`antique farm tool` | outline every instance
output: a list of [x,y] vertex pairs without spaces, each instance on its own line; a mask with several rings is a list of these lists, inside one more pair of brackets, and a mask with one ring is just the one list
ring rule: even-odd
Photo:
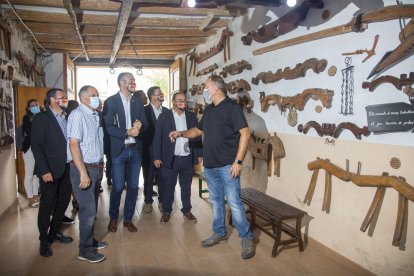
[[335,75],[337,71],[337,70],[336,66],[333,65],[329,67],[328,71],[328,75],[331,76],[335,76]]
[[[356,16],[348,23],[316,32],[297,37],[276,43],[253,51],[253,55],[258,55],[275,50],[307,42],[351,32],[362,32],[367,28],[369,23],[380,22],[402,18],[414,18],[414,5],[392,5]],[[407,47],[408,43],[403,47]]]
[[241,80],[237,80],[227,83],[229,84],[225,84],[225,87],[228,93],[233,94],[241,92],[247,92],[251,90],[251,88],[248,82],[243,79],[239,79]]
[[224,48],[225,52],[224,57],[224,61],[226,61],[230,59],[229,46],[229,36],[233,36],[233,32],[227,28],[223,30],[221,37],[217,45],[213,47],[211,47],[208,51],[201,53],[198,55],[194,53],[190,56],[190,60],[194,60],[196,63],[200,63],[206,60],[222,51]]
[[285,157],[285,151],[283,143],[275,132],[273,137],[269,135],[267,138],[260,138],[255,136],[253,131],[251,135],[248,146],[251,153],[252,159],[252,169],[255,170],[255,159],[257,158],[262,160],[266,160],[267,164],[267,168],[268,176],[271,177],[271,159],[273,155],[274,167],[274,175],[280,177],[280,159]]
[[251,45],[253,39],[254,40],[260,43],[264,43],[276,38],[281,35],[285,34],[297,28],[300,23],[305,20],[308,12],[310,8],[315,8],[322,9],[324,5],[322,0],[305,0],[298,6],[286,14],[282,16],[276,20],[261,27],[258,30],[249,32],[249,33],[241,38],[244,45]]
[[307,70],[311,69],[318,74],[324,71],[327,65],[327,59],[322,59],[310,58],[304,62],[297,64],[292,70],[289,66],[283,69],[279,69],[274,73],[270,72],[262,72],[255,76],[257,77],[252,78],[252,83],[257,85],[261,81],[266,84],[276,82],[282,79],[290,80],[299,78],[305,76]]
[[196,75],[197,77],[203,75],[205,75],[211,73],[216,69],[218,68],[218,66],[215,62],[214,64],[203,69],[196,73]]
[[246,94],[242,96],[238,96],[235,98],[234,99],[237,103],[243,107],[246,107],[247,112],[250,113],[251,113],[252,107],[253,109],[254,103],[252,99],[251,99],[248,93],[246,93]]
[[261,111],[266,112],[270,105],[277,105],[281,112],[285,112],[287,108],[293,107],[297,110],[302,111],[304,108],[308,100],[311,98],[314,100],[320,100],[323,106],[327,108],[331,108],[332,98],[335,92],[327,89],[315,88],[309,88],[311,89],[306,89],[301,93],[294,96],[289,96],[285,97],[275,94],[265,96],[264,92],[260,92],[260,97]]
[[409,25],[407,25],[402,32],[405,35],[399,37],[403,37],[403,40],[401,40],[401,44],[397,46],[394,50],[387,52],[380,61],[374,68],[369,75],[368,79],[375,75],[376,75],[392,67],[410,56],[414,53],[414,31],[412,25],[413,20],[411,20]]
[[362,84],[362,88],[365,89],[369,89],[370,92],[372,92],[380,85],[384,83],[389,83],[393,85],[396,89],[401,90],[402,90],[404,86],[411,86],[414,82],[414,72],[410,72],[408,77],[407,78],[407,74],[401,74],[399,78],[392,76],[388,75],[386,76],[382,76],[376,79],[371,82],[363,82]]
[[342,74],[341,97],[341,107],[340,114],[347,115],[352,115],[353,113],[353,105],[354,83],[354,79],[353,74],[354,70],[354,66],[351,66],[352,62],[352,58],[351,57],[347,57],[346,56],[345,61],[346,68],[342,70]]
[[219,72],[220,76],[221,76],[225,78],[227,77],[227,74],[233,75],[240,74],[244,69],[249,70],[253,69],[252,68],[251,64],[244,60],[243,60],[241,61],[240,61],[230,65],[224,67],[220,73]]
[[349,122],[343,122],[338,125],[330,123],[323,123],[321,125],[315,121],[309,121],[304,125],[300,124],[298,127],[298,131],[306,134],[311,128],[315,129],[315,130],[320,137],[325,136],[331,136],[335,138],[338,138],[343,130],[347,129],[351,131],[357,139],[361,140],[361,135],[368,136],[370,135],[370,130],[369,132],[367,125],[362,128],[359,127],[353,123]]
[[379,37],[379,35],[376,35],[374,39],[374,42],[372,47],[371,50],[365,49],[359,50],[355,50],[357,51],[344,53],[341,55],[353,55],[366,53],[367,55],[363,61],[361,62],[364,62],[376,54],[375,51],[375,49],[377,45]]
[[313,172],[307,192],[305,196],[304,203],[310,205],[316,185],[319,170],[322,169],[326,171],[325,184],[325,191],[322,210],[325,211],[329,205],[329,202],[331,190],[330,188],[331,182],[330,176],[333,175],[346,182],[351,182],[360,187],[377,187],[376,193],[366,216],[360,228],[361,231],[365,232],[371,222],[372,222],[374,215],[380,211],[381,204],[386,188],[394,188],[399,194],[399,199],[396,224],[392,245],[399,246],[401,241],[404,223],[407,219],[408,201],[409,200],[414,202],[414,187],[408,184],[403,177],[390,176],[385,171],[381,176],[369,175],[360,175],[360,162],[358,165],[358,173],[349,172],[348,168],[345,170],[333,164],[328,160],[318,159],[308,163],[308,169]]

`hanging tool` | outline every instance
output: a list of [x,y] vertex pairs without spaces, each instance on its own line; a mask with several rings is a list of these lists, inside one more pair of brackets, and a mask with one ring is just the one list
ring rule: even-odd
[[377,34],[374,39],[374,42],[371,50],[365,49],[357,50],[353,52],[349,52],[341,54],[343,55],[350,55],[361,54],[366,53],[367,55],[363,61],[361,62],[364,62],[376,54],[375,51],[375,49],[377,45],[379,37],[379,35]]

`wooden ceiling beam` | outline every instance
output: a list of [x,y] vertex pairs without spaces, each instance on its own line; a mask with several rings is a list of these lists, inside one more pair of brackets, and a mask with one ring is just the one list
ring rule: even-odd
[[[158,45],[156,46],[152,45],[148,45],[140,46],[134,45],[136,50],[138,51],[138,54],[142,52],[155,51],[187,51],[197,45]],[[79,45],[75,44],[55,43],[43,43],[42,47],[53,49],[61,49],[67,51],[74,51],[79,50]],[[101,50],[104,51],[108,51],[112,50],[112,45],[86,45],[88,52],[93,51],[97,51]],[[128,45],[121,45],[119,50],[125,51],[129,51],[134,54],[134,50],[132,46],[127,44]]]
[[124,36],[130,14],[132,8],[133,2],[132,0],[123,0],[121,7],[121,9],[119,15],[118,20],[113,47],[110,59],[110,64],[111,64],[115,63],[116,57]]
[[67,11],[72,21],[74,29],[76,33],[79,40],[81,46],[85,55],[85,59],[88,60],[89,60],[88,54],[81,34],[78,22],[75,11],[74,11],[71,0],[63,0],[63,4]]

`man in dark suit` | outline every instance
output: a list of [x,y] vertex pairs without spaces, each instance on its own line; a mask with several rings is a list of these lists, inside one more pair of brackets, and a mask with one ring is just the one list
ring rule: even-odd
[[108,230],[111,232],[117,232],[117,222],[119,214],[119,208],[121,196],[126,180],[127,188],[124,209],[124,220],[123,225],[131,232],[136,232],[137,228],[133,225],[132,220],[135,210],[138,191],[138,182],[141,164],[142,146],[140,138],[147,125],[147,122],[143,106],[141,101],[131,96],[135,91],[136,86],[134,76],[130,73],[121,73],[118,77],[119,92],[108,98],[105,102],[103,110],[103,117],[105,128],[109,138],[109,142],[112,165],[112,181],[113,183],[111,192],[109,213],[110,219]]
[[183,131],[197,126],[197,119],[195,114],[186,110],[186,99],[184,93],[179,92],[174,94],[172,100],[173,108],[161,114],[157,123],[153,142],[154,160],[154,164],[157,168],[161,168],[161,173],[163,184],[163,207],[164,211],[161,220],[162,223],[168,222],[172,211],[172,206],[174,199],[174,191],[178,176],[181,189],[182,211],[184,218],[194,222],[198,221],[191,211],[191,188],[192,178],[194,171],[194,165],[201,161],[202,152],[200,139],[179,138],[173,141],[169,137],[170,132],[175,131]]
[[164,96],[160,88],[160,87],[155,86],[148,89],[147,94],[151,103],[144,107],[146,116],[148,123],[148,127],[143,135],[143,156],[142,165],[144,181],[144,193],[145,197],[144,212],[148,213],[152,212],[152,205],[153,201],[152,196],[157,194],[153,189],[154,175],[158,183],[158,189],[160,206],[160,210],[162,210],[162,202],[163,196],[162,185],[158,170],[154,167],[153,148],[152,143],[153,141],[155,129],[159,115],[169,109],[161,105],[164,100]]
[[46,111],[34,116],[31,135],[31,146],[35,161],[35,172],[40,180],[40,186],[41,194],[38,217],[39,238],[40,242],[40,255],[46,257],[54,255],[50,245],[54,241],[65,243],[73,242],[72,238],[65,236],[59,231],[65,212],[70,200],[72,190],[70,181],[69,168],[67,161],[67,147],[65,110],[67,106],[67,102],[66,93],[60,89],[52,89],[47,92],[45,101],[46,105]]

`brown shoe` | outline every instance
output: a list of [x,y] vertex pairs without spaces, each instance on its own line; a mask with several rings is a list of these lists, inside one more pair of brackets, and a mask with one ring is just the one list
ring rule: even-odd
[[166,213],[167,212],[163,213],[163,214],[160,220],[160,223],[165,223],[169,221],[170,217],[170,213]]
[[184,218],[193,222],[197,222],[197,218],[190,212],[185,212],[187,213],[183,213]]
[[112,220],[109,222],[108,229],[110,232],[116,232],[117,230],[117,222],[116,220]]
[[131,232],[137,232],[137,228],[131,223],[133,222],[125,222],[124,220],[123,225],[125,227],[127,227],[128,231]]

